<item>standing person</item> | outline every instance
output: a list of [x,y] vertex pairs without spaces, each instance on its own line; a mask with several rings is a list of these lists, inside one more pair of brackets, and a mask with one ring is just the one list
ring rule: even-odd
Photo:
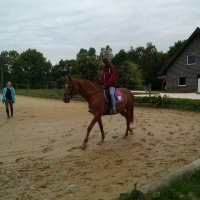
[[107,58],[102,58],[100,62],[100,64],[102,67],[102,73],[101,73],[99,82],[104,88],[108,89],[110,95],[112,108],[111,110],[111,114],[115,114],[116,112],[116,102],[114,94],[115,92],[116,80],[117,82],[116,76],[116,72],[115,68],[110,62]]
[[7,82],[7,86],[3,89],[2,99],[2,103],[5,103],[6,108],[7,118],[10,119],[9,108],[10,106],[11,116],[12,118],[13,116],[13,103],[15,103],[15,89],[12,87],[11,82]]

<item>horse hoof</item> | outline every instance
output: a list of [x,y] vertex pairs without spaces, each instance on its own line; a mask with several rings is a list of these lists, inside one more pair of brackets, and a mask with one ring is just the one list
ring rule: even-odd
[[126,139],[127,139],[128,135],[125,135],[121,138]]
[[104,143],[104,141],[99,141],[101,142],[97,142],[97,145],[100,145]]
[[133,128],[129,128],[129,132],[133,133],[131,132],[133,132]]
[[81,145],[80,148],[80,149],[85,150],[87,148],[87,144],[85,143]]

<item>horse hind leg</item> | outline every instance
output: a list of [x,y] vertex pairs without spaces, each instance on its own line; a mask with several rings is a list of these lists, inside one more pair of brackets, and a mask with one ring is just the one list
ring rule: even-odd
[[128,131],[131,133],[133,133],[133,127],[132,129],[129,125]]
[[132,130],[130,127],[131,120],[130,119],[128,116],[128,115],[127,111],[124,111],[120,112],[121,115],[125,117],[126,121],[126,129],[124,137],[125,138],[128,136],[129,132],[133,131]]
[[133,132],[133,128],[130,127],[130,124],[133,124],[134,122],[134,112],[133,114],[134,110],[133,107],[130,112],[130,116],[129,114],[130,120],[129,127],[129,132],[133,133],[131,132]]
[[133,128],[130,127],[130,124],[133,123],[134,120],[133,115],[133,109],[129,110],[127,110],[120,113],[120,114],[126,118],[126,131],[124,137],[126,138],[128,135],[130,131],[132,133],[133,132]]
[[131,120],[128,118],[126,118],[126,131],[124,137],[126,138],[128,136],[129,132],[132,132],[132,128],[130,128],[130,126]]

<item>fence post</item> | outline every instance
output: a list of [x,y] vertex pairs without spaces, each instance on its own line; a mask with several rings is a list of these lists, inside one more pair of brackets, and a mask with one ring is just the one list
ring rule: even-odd
[[149,98],[151,98],[151,84],[149,84]]
[[29,93],[29,88],[30,88],[29,84],[27,84],[27,93]]

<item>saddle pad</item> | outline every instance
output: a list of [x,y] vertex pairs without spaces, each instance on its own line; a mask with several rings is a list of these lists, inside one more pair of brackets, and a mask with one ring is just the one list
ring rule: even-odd
[[[122,95],[119,89],[116,88],[115,91],[114,95],[115,97],[116,103],[122,102],[123,100]],[[104,89],[104,96],[107,103],[110,103],[110,95],[108,89]]]
[[114,95],[115,95],[116,102],[118,103],[123,101],[122,95],[119,89],[116,88],[115,91]]

